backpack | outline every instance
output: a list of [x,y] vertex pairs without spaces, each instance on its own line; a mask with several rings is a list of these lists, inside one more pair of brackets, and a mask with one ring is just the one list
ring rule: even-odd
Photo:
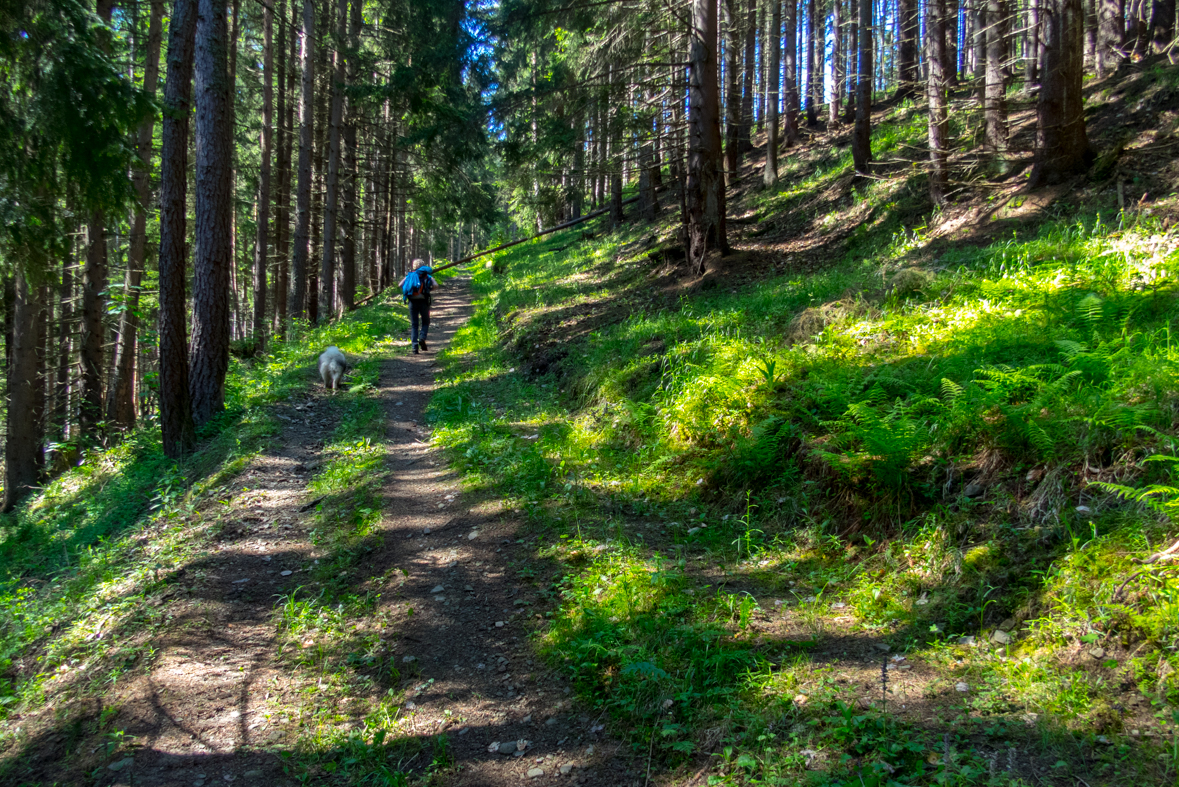
[[428,266],[424,266],[408,273],[402,284],[403,299],[408,300],[421,300],[428,297],[434,283],[430,274],[433,270]]

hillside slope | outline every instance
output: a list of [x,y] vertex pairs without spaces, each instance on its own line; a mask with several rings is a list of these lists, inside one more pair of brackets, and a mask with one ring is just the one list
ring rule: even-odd
[[1155,63],[1089,87],[1091,137],[1099,155],[1087,179],[1026,195],[1020,186],[1030,144],[1027,111],[1016,112],[1011,173],[993,181],[963,153],[956,171],[972,173],[951,209],[932,213],[919,167],[925,118],[909,104],[881,110],[873,137],[880,179],[856,185],[836,129],[789,153],[779,191],[756,189],[756,160],[742,175],[749,188],[733,207],[735,252],[698,278],[684,269],[672,219],[594,237],[574,230],[497,254],[475,277],[480,309],[446,356],[450,382],[432,403],[436,429],[472,488],[506,496],[532,518],[536,554],[563,562],[565,576],[549,588],[563,600],[538,642],[588,699],[612,711],[637,748],[669,768],[665,783],[837,783],[1155,783],[1175,776],[1177,589],[1164,550],[1178,535],[1170,522],[1179,359],[1169,326],[1179,314],[1173,271],[1179,260],[1175,194],[1176,69]]

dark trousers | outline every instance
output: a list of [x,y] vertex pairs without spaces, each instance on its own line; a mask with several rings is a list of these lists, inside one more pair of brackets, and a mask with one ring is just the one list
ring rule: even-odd
[[410,300],[409,304],[412,328],[412,340],[414,344],[427,339],[427,334],[430,322],[430,305],[428,300]]

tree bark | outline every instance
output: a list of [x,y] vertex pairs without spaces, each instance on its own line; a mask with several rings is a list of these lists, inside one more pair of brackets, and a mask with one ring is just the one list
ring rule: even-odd
[[1003,67],[1008,45],[1008,10],[1006,0],[986,0],[985,63],[984,113],[986,147],[990,153],[998,158],[1002,172],[1007,168],[1003,159],[1007,151],[1007,113]]
[[314,0],[303,0],[303,29],[301,59],[302,67],[302,86],[300,100],[300,141],[298,163],[299,168],[296,198],[296,221],[290,275],[291,279],[287,311],[290,320],[303,320],[306,315],[307,285],[307,271],[310,248],[312,153],[314,130],[315,11]]
[[848,0],[849,6],[849,11],[845,57],[847,65],[845,69],[846,81],[845,85],[847,100],[844,116],[845,122],[854,122],[856,115],[856,98],[858,90],[858,84],[859,66],[857,60],[859,49],[859,6],[857,0]]
[[725,150],[728,180],[730,187],[738,181],[741,154],[740,147],[740,127],[742,98],[740,93],[741,85],[740,53],[741,47],[741,27],[737,5],[737,0],[724,0],[726,12],[727,34],[725,53],[725,68],[727,83]]
[[945,34],[946,57],[944,63],[944,72],[947,86],[951,88],[956,86],[958,82],[958,60],[959,56],[958,37],[958,0],[943,0],[942,15]]
[[[777,17],[781,21],[781,3],[785,2],[785,42],[784,46],[785,66],[784,104],[785,108],[782,125],[784,142],[787,147],[796,145],[799,141],[798,116],[799,101],[796,77],[797,71],[797,37],[798,23],[797,14],[799,0],[774,0]],[[775,28],[781,35],[781,25]],[[773,44],[771,44],[771,58],[773,58]]]
[[[842,43],[841,14],[842,0],[832,0],[832,35],[832,52],[831,56],[832,70],[832,79],[831,94],[828,109],[828,123],[834,125],[839,121],[844,75],[842,55]],[[915,2],[915,0],[903,0],[909,2]]]
[[[754,78],[757,56],[755,51],[756,41],[757,0],[749,0],[746,20],[743,61],[741,115],[738,148],[742,155],[753,151],[752,139],[754,96]],[[674,86],[677,80],[673,80],[673,95],[678,96],[682,95]]]
[[[357,152],[357,127],[360,117],[360,108],[356,102],[349,99],[346,106],[346,121],[343,131],[345,181],[343,186],[342,239],[340,301],[343,310],[352,310],[355,305],[356,277],[356,242],[358,233],[357,218],[358,169]],[[358,52],[361,23],[362,0],[351,0],[350,7],[347,62],[348,84],[354,84],[358,78],[356,58]]]
[[988,0],[973,0],[972,36],[974,67],[972,76],[980,103],[985,107],[986,101],[985,91],[986,85],[988,14],[987,8]]
[[585,189],[585,171],[586,125],[584,114],[579,113],[575,121],[578,130],[576,146],[574,150],[572,199],[570,209],[573,218],[578,218],[582,215]]
[[[106,303],[102,294],[107,290],[108,269],[105,230],[105,216],[101,210],[92,210],[89,215],[87,233],[88,243],[87,256],[82,278],[82,302],[80,356],[82,371],[79,423],[82,439],[95,440],[98,436],[98,426],[103,417],[103,404],[105,327],[103,317],[106,311]],[[114,0],[97,0],[96,11],[99,18],[109,26],[111,20]],[[110,49],[105,36],[102,40],[104,50]]]
[[859,0],[859,32],[855,127],[853,131],[852,145],[853,159],[856,172],[863,176],[869,173],[868,167],[871,160],[871,119],[872,85],[874,71],[873,64],[873,37],[872,33],[873,15],[873,0]]
[[[44,423],[37,416],[38,391],[43,391],[44,382],[38,353],[43,305],[39,298],[42,288],[30,280],[24,266],[17,266],[13,301],[10,316],[11,345],[8,354],[7,379],[7,421],[5,451],[5,477],[3,511],[11,511],[40,484],[43,467]],[[33,267],[32,262],[25,262],[26,266]]]
[[107,284],[107,256],[104,214],[100,211],[92,211],[87,230],[88,243],[86,261],[82,278],[80,359],[81,363],[81,389],[79,413],[79,427],[82,438],[92,440],[97,438],[98,427],[103,415],[104,341],[104,329],[105,300],[102,296]]
[[[151,163],[154,116],[149,115],[137,129],[137,151],[140,163],[130,175],[137,200],[133,212],[124,285],[124,308],[120,317],[119,337],[114,364],[115,372],[107,403],[107,420],[119,429],[128,430],[134,426],[136,418],[134,395],[135,385],[135,362],[138,354],[139,298],[146,257],[146,211],[151,199],[149,179]],[[143,91],[154,98],[158,79],[164,0],[152,0],[143,76]]]
[[818,73],[821,69],[821,64],[816,61],[816,38],[818,34],[819,26],[817,19],[817,0],[809,0],[807,15],[806,93],[807,97],[806,104],[808,126],[816,126],[818,119],[818,110],[821,102]]
[[252,332],[260,350],[265,347],[267,330],[268,258],[268,236],[270,217],[271,181],[271,151],[273,127],[273,14],[271,6],[263,6],[263,67],[262,126],[260,134],[260,165],[257,207],[257,228],[255,242],[252,286],[254,295]]
[[948,84],[945,65],[948,56],[946,45],[944,7],[945,0],[927,0],[927,16],[926,20],[928,67],[928,138],[930,154],[929,186],[931,199],[936,207],[945,204],[948,187],[948,168],[947,159],[948,137],[948,123],[946,103]]
[[1124,22],[1122,14],[1122,0],[1098,0],[1098,37],[1096,55],[1096,68],[1098,76],[1102,77],[1117,69],[1120,59],[1121,42],[1124,36]]
[[291,258],[291,191],[294,178],[292,163],[295,138],[294,123],[296,103],[295,99],[299,70],[296,66],[298,55],[298,4],[292,0],[290,14],[287,20],[288,38],[282,66],[285,77],[284,89],[279,91],[279,176],[278,201],[276,207],[276,270],[273,289],[275,318],[274,329],[279,336],[285,336],[287,324],[288,295],[291,282],[290,270]]
[[176,0],[170,22],[161,140],[159,288],[159,384],[162,445],[166,457],[176,458],[191,450],[195,442],[189,387],[186,280],[186,231],[188,134],[192,87],[194,39],[198,0]]
[[70,439],[71,410],[70,405],[72,357],[73,346],[72,335],[74,317],[72,303],[74,295],[73,270],[74,260],[67,256],[62,263],[59,295],[58,346],[58,363],[55,382],[53,424],[52,436],[64,441]]
[[1174,0],[1153,0],[1151,14],[1151,36],[1155,53],[1163,53],[1175,38],[1176,5]]
[[698,273],[704,273],[708,251],[717,249],[726,254],[728,248],[725,224],[725,189],[722,169],[718,87],[717,80],[717,8],[715,0],[692,0],[692,21],[689,58],[689,110],[690,142],[688,159],[686,195],[688,218],[689,262]]
[[343,106],[343,88],[346,75],[345,56],[343,45],[347,31],[347,0],[339,0],[337,8],[336,47],[333,72],[331,76],[331,100],[329,122],[329,145],[326,178],[326,197],[324,210],[323,241],[319,282],[319,301],[318,316],[320,324],[330,321],[336,313],[335,269],[339,203]]
[[1028,21],[1025,34],[1027,43],[1026,60],[1026,79],[1029,85],[1038,85],[1040,78],[1040,61],[1042,57],[1041,47],[1040,16],[1040,5],[1043,0],[1027,0],[1027,17]]
[[190,387],[194,422],[199,426],[207,423],[224,409],[224,384],[228,366],[230,318],[228,298],[224,297],[229,288],[232,259],[232,112],[228,62],[229,46],[225,4],[219,0],[198,0],[195,54],[196,158],[195,167],[195,213],[194,236],[196,247],[193,287],[193,322]]
[[1041,84],[1037,106],[1037,131],[1035,161],[1029,180],[1030,189],[1052,183],[1058,183],[1083,170],[1088,163],[1089,149],[1085,126],[1082,89],[1083,69],[1082,41],[1084,21],[1083,8],[1080,0],[1044,0],[1040,7],[1041,33],[1044,44],[1044,58],[1040,76]]
[[[778,177],[779,116],[780,99],[779,90],[782,18],[781,12],[783,0],[771,0],[772,4],[766,34],[768,49],[768,61],[764,83],[766,115],[765,120],[767,138],[765,160],[763,172],[763,185],[770,188],[776,184]],[[797,0],[785,0],[794,4]]]

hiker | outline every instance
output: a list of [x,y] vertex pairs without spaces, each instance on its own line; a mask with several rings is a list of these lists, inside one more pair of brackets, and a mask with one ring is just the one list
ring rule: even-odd
[[403,299],[409,304],[411,320],[413,353],[417,355],[420,351],[427,351],[427,336],[430,320],[431,291],[437,284],[432,275],[432,268],[422,259],[413,259],[412,270],[406,276],[402,283]]

